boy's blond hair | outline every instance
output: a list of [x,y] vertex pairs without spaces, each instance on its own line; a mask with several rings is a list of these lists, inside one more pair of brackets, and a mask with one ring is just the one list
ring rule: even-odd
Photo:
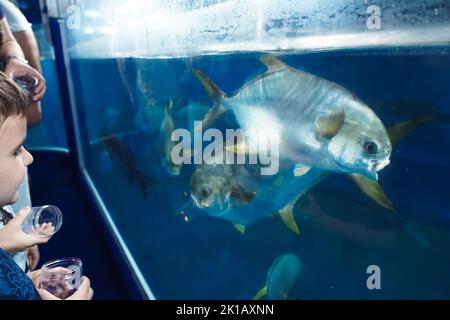
[[25,92],[13,81],[2,72],[0,72],[0,127],[2,126],[8,117],[16,115],[17,116],[25,116],[29,108],[28,98]]

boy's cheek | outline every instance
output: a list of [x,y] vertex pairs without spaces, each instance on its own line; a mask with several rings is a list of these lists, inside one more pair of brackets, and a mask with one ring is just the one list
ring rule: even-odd
[[16,191],[16,192],[13,197],[13,199],[12,199],[10,204],[12,204],[16,203],[19,199],[19,191]]
[[17,190],[13,195],[9,195],[4,193],[4,192],[0,194],[0,206],[10,205],[15,203],[18,201],[19,197],[19,191]]

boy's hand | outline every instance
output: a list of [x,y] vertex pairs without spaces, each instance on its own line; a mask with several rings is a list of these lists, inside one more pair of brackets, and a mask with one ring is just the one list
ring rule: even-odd
[[4,228],[0,230],[0,248],[1,248],[10,253],[23,251],[38,244],[47,243],[52,236],[51,235],[47,236],[27,234],[22,231],[21,225],[23,221],[27,216],[30,210],[29,207],[21,210]]
[[40,254],[39,250],[38,245],[36,245],[28,249],[27,258],[28,265],[30,269],[30,270],[34,270],[37,266],[39,262],[40,258]]
[[41,286],[40,285],[40,277],[42,272],[40,268],[39,270],[31,271],[27,273],[27,275],[32,281],[36,289],[39,290]]
[[51,294],[51,293],[44,289],[38,289],[38,291],[40,295],[43,300],[91,300],[93,297],[94,292],[92,288],[90,286],[90,280],[86,277],[84,276],[81,278],[81,282],[79,287],[78,290],[69,297],[65,299],[61,299]]
[[8,76],[12,73],[22,72],[27,74],[38,79],[39,80],[38,84],[35,89],[33,96],[33,102],[36,102],[42,99],[46,91],[46,82],[42,75],[38,71],[27,64],[16,59],[11,59],[7,64],[4,71]]

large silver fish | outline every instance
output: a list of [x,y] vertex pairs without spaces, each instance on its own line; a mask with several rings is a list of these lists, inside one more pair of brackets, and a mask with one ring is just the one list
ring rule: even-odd
[[293,232],[300,234],[293,215],[294,205],[309,189],[333,172],[348,173],[363,192],[383,207],[393,211],[392,204],[377,181],[377,173],[388,164],[393,144],[404,138],[418,126],[430,122],[430,118],[424,117],[411,120],[398,124],[387,131],[380,120],[371,109],[345,89],[336,84],[308,73],[293,69],[273,57],[262,58],[269,70],[246,84],[230,98],[199,70],[193,70],[214,103],[213,107],[204,119],[203,127],[210,126],[216,119],[229,110],[233,111],[240,127],[244,129],[277,129],[281,130],[280,151],[280,170],[273,180],[252,175],[248,177],[238,176],[246,182],[241,184],[247,189],[257,191],[251,206],[231,206],[227,211],[220,214],[221,218],[244,225],[251,223],[274,212],[278,212],[283,220]]
[[278,131],[280,136],[279,152],[280,157],[309,168],[314,167],[330,172],[349,173],[360,173],[374,180],[378,178],[377,173],[388,164],[392,148],[387,131],[381,121],[369,107],[344,88],[334,83],[306,72],[294,69],[272,56],[265,56],[261,60],[269,70],[246,84],[230,98],[199,70],[193,70],[214,103],[213,107],[204,119],[203,126],[208,127],[219,117],[229,110],[233,112],[241,129],[269,132]]

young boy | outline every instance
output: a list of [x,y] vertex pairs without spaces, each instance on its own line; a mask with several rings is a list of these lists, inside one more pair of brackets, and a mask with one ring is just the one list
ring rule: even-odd
[[[18,190],[25,173],[25,167],[33,162],[32,156],[23,146],[26,136],[28,99],[24,92],[12,81],[4,73],[0,72],[0,207],[12,204],[19,198]],[[21,223],[30,209],[24,209],[2,229],[0,231],[0,299],[58,299],[44,289],[35,290],[38,285],[39,270],[27,276],[14,261],[10,259],[4,250],[12,252],[22,250],[36,243],[36,237],[21,232]],[[88,277],[83,277],[79,288],[69,299],[91,299],[93,294]]]
[[[42,74],[42,69],[40,61],[40,54],[38,44],[32,28],[32,24],[28,22],[23,13],[11,2],[7,0],[0,0],[0,9],[4,14],[13,35],[23,52],[24,57],[30,66]],[[39,262],[40,253],[37,245],[27,250],[15,253],[12,257],[15,262],[24,270],[35,270]],[[20,196],[18,201],[10,207],[6,208],[7,212],[16,213],[26,206],[31,206],[31,199],[28,180],[28,174],[26,174],[19,189]],[[28,128],[35,127],[40,121],[42,116],[40,100],[32,103],[27,112],[27,124]],[[3,226],[0,216],[0,227],[4,227]]]

